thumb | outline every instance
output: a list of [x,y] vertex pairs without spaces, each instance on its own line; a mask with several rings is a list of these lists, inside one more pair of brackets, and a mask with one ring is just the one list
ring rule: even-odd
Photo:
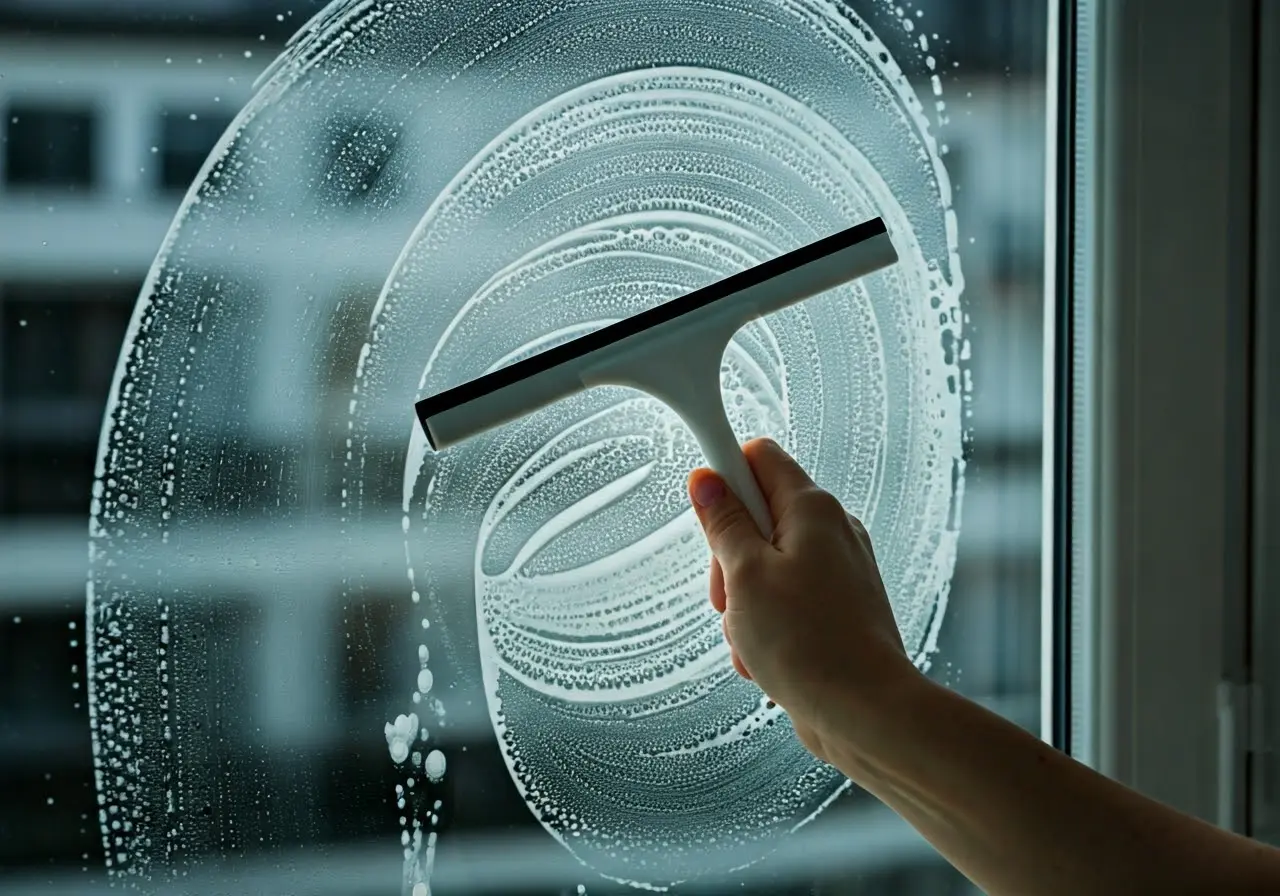
[[712,552],[727,572],[737,567],[766,544],[747,508],[732,492],[721,477],[709,469],[701,468],[693,471],[689,478],[689,492],[694,508]]

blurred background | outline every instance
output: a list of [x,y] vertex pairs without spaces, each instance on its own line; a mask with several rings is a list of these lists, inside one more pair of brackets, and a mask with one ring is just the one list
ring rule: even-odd
[[[0,0],[0,893],[97,893],[106,881],[85,689],[85,590],[88,512],[104,404],[134,301],[183,196],[212,148],[283,44],[322,5],[291,0]],[[1018,0],[931,0],[914,4],[941,42],[939,70],[946,106],[940,131],[959,221],[973,384],[966,495],[958,561],[934,673],[1033,731],[1040,725],[1041,526],[1047,2]],[[300,795],[297,808],[314,821],[305,849],[248,851],[199,875],[166,884],[165,893],[396,893],[400,884],[399,826],[381,725],[416,672],[411,645],[375,662],[362,661],[359,650],[396,641],[410,619],[400,558],[366,557],[366,586],[385,591],[385,609],[360,619],[369,637],[352,649],[339,580],[347,573],[326,545],[275,544],[267,522],[241,516],[225,525],[252,531],[263,555],[300,550],[312,575],[304,584],[276,582],[248,563],[229,569],[211,531],[207,555],[194,554],[184,573],[210,600],[210,617],[253,621],[219,629],[221,660],[249,670],[243,712],[228,714],[265,743],[296,748],[297,732],[322,714],[331,727],[306,744],[325,789]],[[535,893],[610,892],[543,832],[516,795],[486,731],[451,745],[450,772],[455,808],[442,832],[436,888],[439,893]],[[952,895],[972,890],[912,833],[866,800],[849,800],[739,880],[707,884],[692,892]],[[315,395],[317,405],[344,406],[369,306],[346,299],[377,296],[383,272],[371,269],[366,279],[332,283],[331,395]],[[293,197],[290,201],[371,201],[383,170],[396,165],[394,138],[369,159],[358,196]],[[331,144],[357,124],[337,108],[315,137]],[[340,676],[317,679],[317,651],[347,652]],[[931,90],[928,73],[914,72],[922,97]],[[469,786],[486,799],[466,799]]]

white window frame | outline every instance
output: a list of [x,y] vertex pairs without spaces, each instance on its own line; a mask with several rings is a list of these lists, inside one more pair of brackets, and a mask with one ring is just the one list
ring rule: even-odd
[[1250,460],[1249,360],[1252,335],[1255,18],[1270,0],[1079,0],[1075,7],[1090,59],[1079,69],[1072,289],[1070,469],[1065,481],[1072,504],[1069,573],[1070,721],[1067,749],[1101,771],[1169,804],[1232,829],[1247,831],[1245,753],[1247,746]]

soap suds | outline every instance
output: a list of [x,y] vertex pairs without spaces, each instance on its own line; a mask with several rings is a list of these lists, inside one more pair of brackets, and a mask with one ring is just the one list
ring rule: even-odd
[[[823,809],[848,783],[797,745],[785,715],[734,674],[706,593],[708,551],[688,508],[683,477],[702,459],[688,431],[665,406],[624,388],[590,390],[438,455],[430,452],[410,412],[414,399],[535,353],[878,214],[887,219],[900,264],[743,328],[722,361],[722,389],[738,436],[772,435],[870,527],[907,648],[927,665],[943,618],[960,522],[963,323],[957,231],[946,174],[916,91],[866,22],[827,0],[581,0],[487,4],[337,0],[305,27],[199,173],[143,290],[114,382],[96,468],[87,595],[90,710],[103,842],[112,874],[147,880],[199,865],[199,856],[243,848],[244,831],[274,829],[242,779],[227,780],[207,758],[223,748],[221,711],[237,702],[240,670],[225,664],[237,623],[210,610],[222,597],[171,582],[198,551],[190,533],[265,509],[283,530],[315,515],[294,470],[338,478],[344,559],[384,537],[405,555],[417,666],[382,729],[388,757],[404,774],[390,798],[402,820],[405,894],[429,894],[447,767],[443,740],[457,711],[484,706],[514,786],[546,830],[596,873],[649,889],[750,864]],[[367,213],[355,259],[377,258],[383,287],[341,404],[302,390],[295,355],[264,344],[273,319],[307,348],[327,345],[314,273],[277,252],[290,292],[270,301],[216,273],[221,258],[257,259],[244,234],[283,177],[319,194],[327,184],[361,188],[373,121],[387,121],[408,162],[381,178],[378,206],[323,208],[289,221],[288,230]],[[339,99],[355,105],[369,121],[317,167],[302,165],[288,140]],[[261,427],[312,426],[334,407],[345,408],[333,444],[260,452]],[[911,34],[909,63],[932,107],[943,84],[926,57],[939,40]],[[399,212],[397,197],[419,218],[416,227],[378,229]],[[343,581],[348,606],[366,600],[358,573]],[[878,4],[907,32],[909,14]],[[254,402],[268,382],[270,420]],[[389,444],[403,480],[387,476]]]
[[[935,148],[922,129],[887,130],[879,139],[913,137],[894,147],[867,147],[876,135],[845,132],[797,98],[762,80],[700,67],[660,67],[601,78],[556,96],[500,133],[442,192],[402,254],[375,315],[367,389],[378,391],[378,360],[399,350],[388,342],[399,332],[437,332],[417,391],[426,395],[561,343],[860,220],[882,214],[903,260],[898,266],[751,325],[735,337],[721,368],[726,405],[738,436],[772,435],[867,523],[875,538],[905,642],[927,664],[944,608],[957,528],[948,519],[959,486],[960,400],[943,346],[958,344],[960,280],[955,255],[925,255],[914,218],[927,211],[950,233]],[[623,389],[600,389],[565,400],[435,457],[412,434],[406,470],[405,504],[411,565],[425,579],[457,578],[458,571],[431,549],[432,534],[483,499],[487,504],[474,523],[475,624],[485,698],[512,780],[542,824],[580,859],[606,876],[650,888],[753,860],[824,807],[848,784],[839,773],[809,757],[792,737],[785,715],[732,673],[716,617],[706,602],[706,549],[683,493],[684,474],[702,459],[689,433],[668,409],[646,396]],[[883,108],[910,118],[864,32],[798,4],[792,10],[846,53],[851,77],[875,78]],[[920,159],[915,177],[886,182],[867,149]],[[428,325],[419,297],[428,294],[458,310],[444,322]],[[465,253],[485,276],[459,279],[449,260]],[[503,236],[490,255],[471,251],[494,226]]]
[[436,782],[440,781],[444,776],[446,768],[446,760],[444,754],[439,750],[432,750],[425,759],[424,764],[424,770],[431,781]]
[[384,734],[390,753],[392,761],[397,764],[404,763],[409,756],[409,752],[418,735],[418,716],[412,712],[406,715],[399,715],[393,723],[389,723],[384,726]]

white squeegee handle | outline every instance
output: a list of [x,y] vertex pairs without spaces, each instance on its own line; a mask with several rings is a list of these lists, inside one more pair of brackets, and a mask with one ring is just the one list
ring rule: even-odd
[[743,502],[764,537],[771,538],[773,527],[770,511],[727,417],[721,393],[720,370],[724,350],[733,331],[714,333],[701,329],[688,329],[665,340],[651,339],[633,352],[617,354],[605,364],[584,374],[585,385],[622,385],[642,390],[670,407],[691,430],[711,469],[721,476],[730,490]]
[[720,388],[720,366],[730,339],[746,323],[894,263],[898,258],[888,234],[884,233],[747,288],[726,298],[638,334],[611,348],[581,373],[584,386],[609,384],[630,386],[649,393],[671,407],[691,429],[709,465],[745,505],[765,538],[772,538],[773,522],[769,508],[728,420]]

